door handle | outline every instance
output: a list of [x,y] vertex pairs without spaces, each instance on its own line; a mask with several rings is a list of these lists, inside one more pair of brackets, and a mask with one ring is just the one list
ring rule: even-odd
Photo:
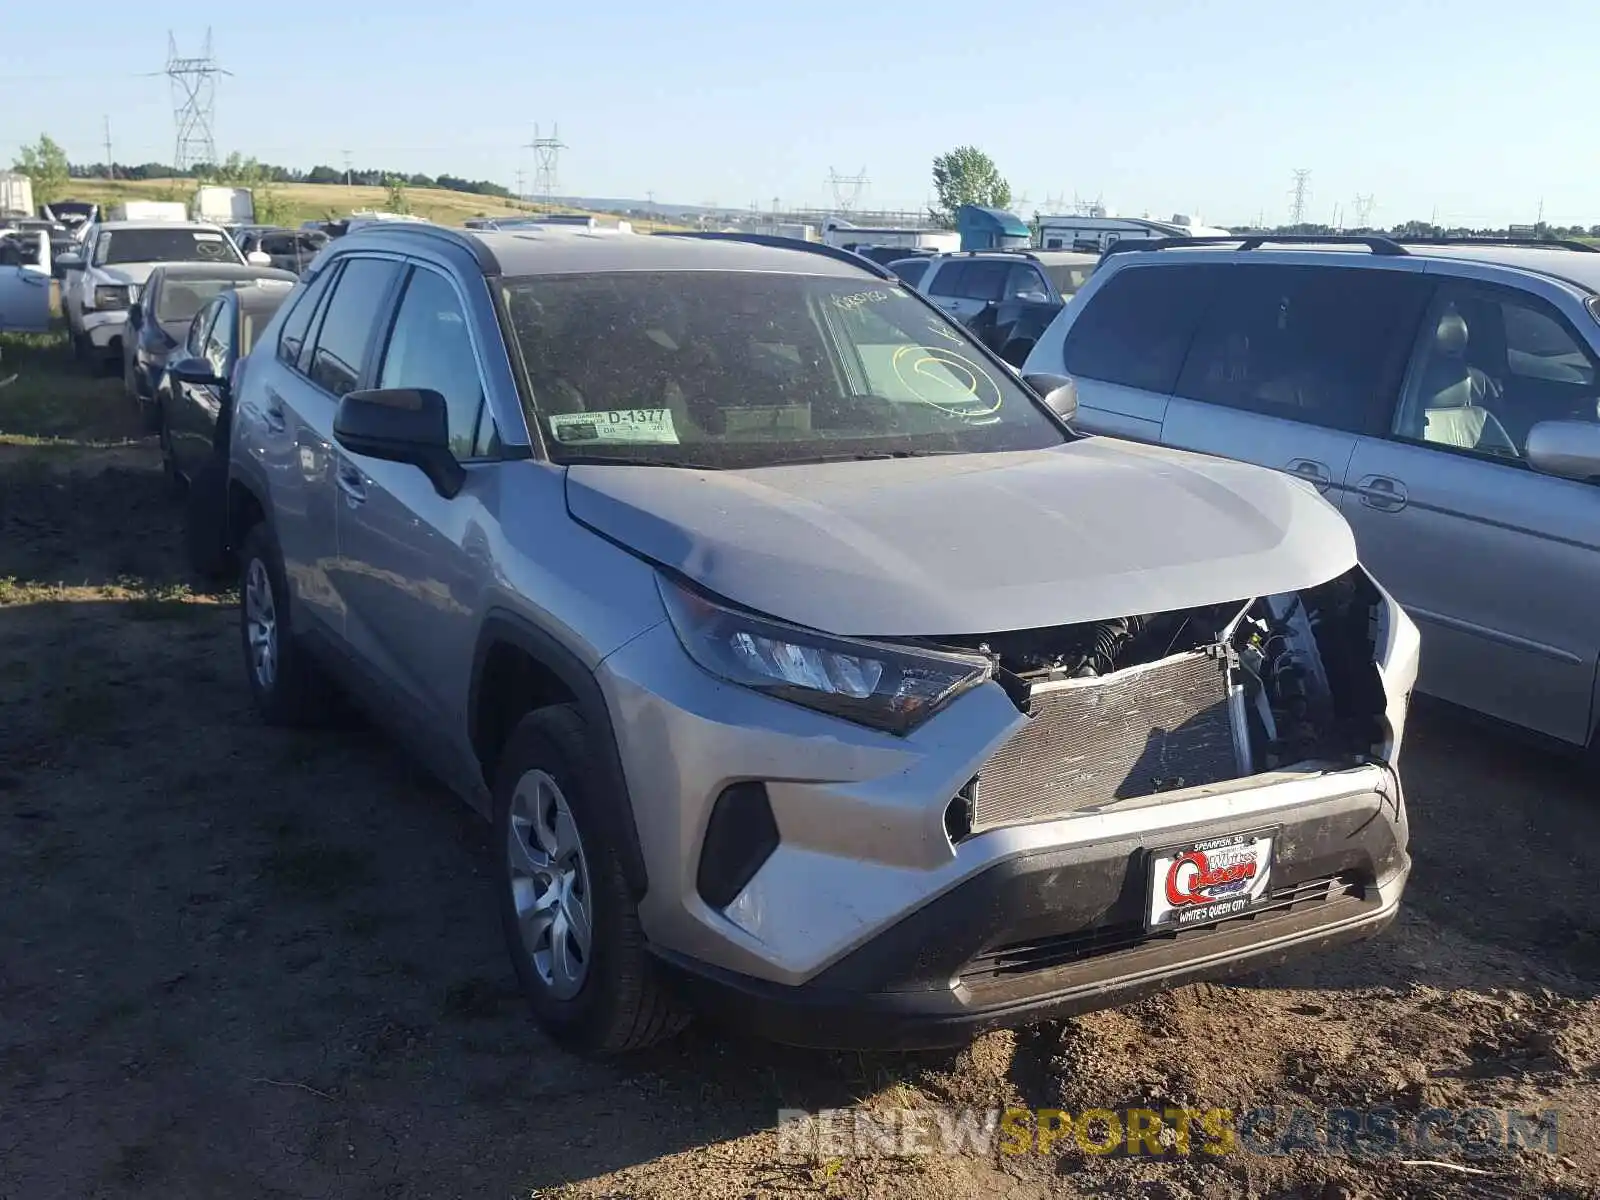
[[364,503],[367,498],[365,483],[359,471],[355,467],[341,463],[336,472],[336,483],[340,491],[345,494],[347,501],[351,506]]
[[1312,482],[1319,492],[1325,492],[1331,487],[1332,481],[1331,472],[1327,466],[1315,460],[1298,458],[1290,461],[1287,466],[1288,472]]
[[1363,504],[1376,510],[1392,512],[1402,510],[1407,502],[1407,491],[1402,482],[1391,477],[1376,475],[1362,477],[1357,485],[1356,490]]
[[274,432],[282,432],[286,429],[287,421],[282,405],[282,398],[274,389],[266,388],[265,393],[268,404],[264,414],[266,423],[270,430]]

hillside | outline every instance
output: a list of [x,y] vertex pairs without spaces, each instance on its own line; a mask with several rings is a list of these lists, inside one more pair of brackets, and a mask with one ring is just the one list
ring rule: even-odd
[[[276,184],[270,189],[286,208],[280,219],[284,224],[297,225],[305,220],[341,216],[356,210],[383,209],[388,195],[383,187],[373,187],[312,184]],[[469,217],[505,215],[537,211],[537,206],[451,190],[407,187],[406,194],[412,213],[443,224],[460,225]],[[67,192],[72,198],[107,204],[128,200],[188,200],[197,186],[193,179],[136,180],[72,179]],[[676,227],[661,222],[633,220],[633,226],[639,233]],[[582,211],[556,205],[556,212]]]

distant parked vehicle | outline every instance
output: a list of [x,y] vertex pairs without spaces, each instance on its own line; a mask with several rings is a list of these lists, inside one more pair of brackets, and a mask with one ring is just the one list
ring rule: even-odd
[[0,231],[0,330],[38,332],[48,329],[50,318],[50,277],[48,241],[42,232]]
[[243,228],[234,238],[241,252],[247,255],[254,252],[265,254],[275,268],[300,274],[331,240],[328,234],[320,230],[290,229],[271,227],[252,226]]
[[1087,281],[1100,260],[1093,254],[1052,251],[994,250],[897,260],[889,264],[892,271],[962,323],[1010,364],[1020,368],[1036,341],[1073,294]]
[[150,274],[142,292],[127,310],[127,327],[123,335],[123,375],[126,394],[141,407],[151,428],[157,427],[156,394],[168,360],[183,345],[196,315],[222,292],[240,288],[256,288],[269,292],[282,292],[295,282],[297,274],[265,267],[228,264],[188,263],[159,265]]
[[1598,752],[1600,541],[1600,254],[1585,244],[1524,240],[1263,236],[1123,242],[1107,255],[1091,282],[1039,340],[1023,369],[1069,373],[1080,390],[1079,429],[1269,466],[1299,477],[1343,511],[1364,561],[1423,627],[1421,691],[1569,745]]
[[295,277],[277,273],[216,293],[193,318],[177,357],[163,374],[155,395],[155,416],[166,474],[175,485],[186,487],[185,532],[191,563],[201,574],[216,575],[225,563],[224,537],[227,505],[227,455],[231,428],[233,399],[244,364],[256,340],[294,289]]
[[39,216],[44,219],[58,222],[75,232],[88,223],[99,219],[100,211],[98,204],[92,202],[66,199],[39,206]]
[[[62,306],[66,314],[75,354],[81,360],[115,368],[121,364],[127,312],[157,263],[188,262],[243,266],[247,262],[224,232],[213,225],[158,220],[97,223],[86,232],[84,245],[75,253],[63,256]],[[268,265],[263,255],[258,265]]]

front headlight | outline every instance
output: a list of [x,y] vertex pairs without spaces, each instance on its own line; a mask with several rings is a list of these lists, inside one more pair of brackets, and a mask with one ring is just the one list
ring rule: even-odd
[[125,309],[129,306],[129,287],[122,285],[98,285],[94,288],[92,308],[101,311]]
[[699,666],[719,678],[813,709],[896,734],[907,734],[963,693],[991,678],[993,664],[984,656],[946,653],[840,638],[727,607],[658,575],[659,589],[666,611],[684,649]]

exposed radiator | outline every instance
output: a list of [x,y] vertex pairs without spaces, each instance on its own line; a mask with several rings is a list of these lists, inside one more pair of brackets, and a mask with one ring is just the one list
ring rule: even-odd
[[1242,714],[1242,702],[1230,697],[1229,664],[1221,650],[1187,652],[1099,677],[1036,684],[1030,695],[1031,716],[1026,726],[1001,747],[979,772],[972,810],[974,831],[1074,812],[1112,801],[1236,778],[1248,772],[1248,750],[1242,735],[1236,737],[1235,712]]

